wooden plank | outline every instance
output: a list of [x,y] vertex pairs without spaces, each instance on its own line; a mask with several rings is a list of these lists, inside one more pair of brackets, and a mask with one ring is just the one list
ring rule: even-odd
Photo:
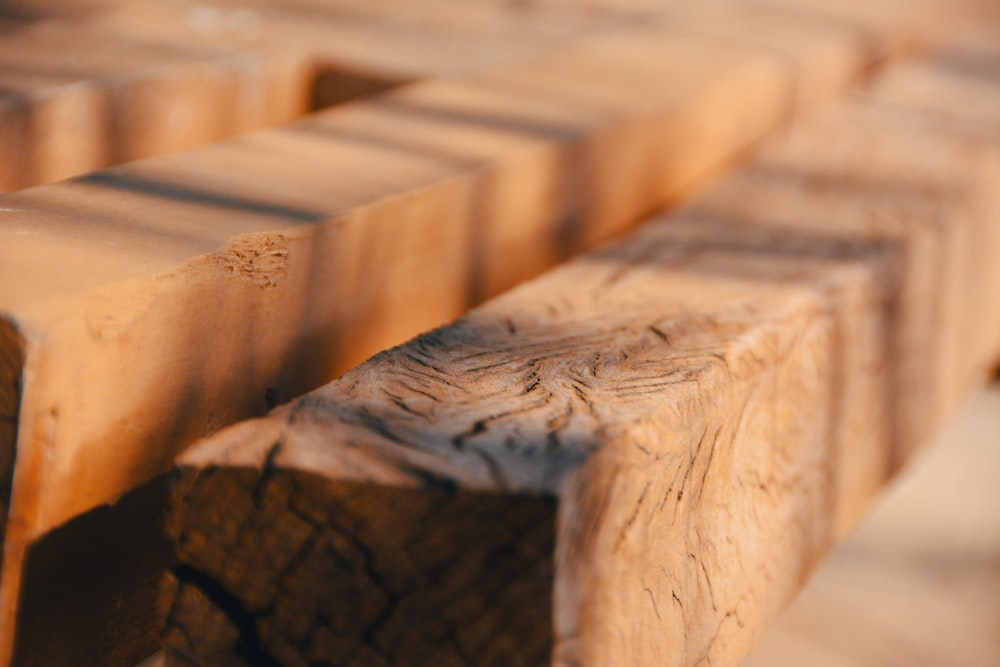
[[260,127],[287,122],[311,110],[364,96],[419,79],[480,70],[554,49],[574,37],[613,30],[615,23],[582,20],[579,12],[561,12],[554,20],[487,5],[485,12],[451,0],[414,6],[404,2],[358,4],[341,0],[287,4],[268,1],[208,5],[199,2],[49,3],[5,14],[0,9],[0,29],[6,36],[0,44],[0,193],[48,183],[137,159],[193,147]]
[[20,20],[8,25],[0,43],[0,192],[56,181],[135,159],[189,148],[262,126],[285,122],[305,113],[310,103],[310,71],[307,61],[243,50],[132,38],[65,22]]
[[241,3],[238,7],[208,6],[203,3],[113,2],[91,7],[58,3],[0,18],[4,39],[0,44],[0,191],[11,191],[75,176],[136,159],[194,147],[260,127],[287,122],[316,107],[328,106],[418,79],[486,68],[551,49],[582,31],[607,32],[614,25],[568,21],[561,31],[517,13],[460,11],[465,3],[445,2],[434,11],[430,2],[414,12],[409,3],[395,2],[361,6],[327,0],[320,3]]
[[[337,305],[353,312],[352,348],[316,365],[313,372],[327,378],[415,330],[397,304],[373,307],[372,296],[356,295],[359,273],[408,255],[443,273],[426,292],[440,314],[415,314],[421,328],[457,313],[467,302],[494,293],[627,226],[646,211],[673,200],[784,116],[787,78],[774,59],[743,46],[732,47],[658,28],[606,38],[538,61],[460,80],[428,82],[282,129],[257,132],[242,139],[4,198],[4,305],[26,331],[47,331],[45,345],[55,345],[56,323],[77,321],[75,335],[118,362],[123,328],[146,325],[140,320],[163,291],[183,292],[202,273],[213,310],[226,289],[251,288],[244,306],[301,318],[305,271],[321,271],[325,282],[345,285],[345,294],[306,295],[326,302],[313,317],[344,317],[325,312]],[[435,228],[410,229],[395,241],[375,227],[395,225],[403,214]],[[150,366],[163,365],[152,331],[128,336],[149,345]],[[70,419],[78,430],[91,420],[106,423],[105,416],[86,418],[82,409]],[[474,267],[463,266],[457,258],[471,247]],[[257,303],[262,287],[270,304]],[[386,332],[380,340],[368,342],[377,330]],[[395,269],[413,275],[416,265]],[[166,314],[199,310],[192,305]],[[279,387],[278,398],[293,394]],[[92,380],[104,374],[86,370]]]
[[[928,453],[896,480],[860,529],[838,546],[811,579],[797,600],[771,625],[742,667],[907,667],[914,664],[983,665],[1000,662],[1000,644],[993,630],[1000,621],[995,592],[1000,589],[1000,573],[994,565],[1000,561],[1000,492],[995,483],[995,471],[1000,469],[1000,448],[996,448],[996,435],[1000,428],[1000,385],[995,384],[973,399]],[[158,655],[138,667],[164,667],[163,656]]]
[[[212,44],[227,43],[248,46],[302,50],[321,60],[353,64],[366,71],[391,73],[403,79],[466,74],[514,61],[528,59],[580,39],[641,24],[668,23],[746,41],[764,43],[781,53],[808,36],[829,46],[822,33],[839,33],[840,42],[846,37],[876,58],[887,58],[941,31],[953,18],[982,3],[967,0],[944,11],[939,0],[897,0],[875,4],[860,1],[796,0],[790,2],[711,0],[693,5],[656,2],[599,2],[575,0],[539,3],[512,3],[500,1],[466,3],[455,0],[434,0],[418,3],[371,3],[358,0],[306,0],[292,4],[263,0],[218,2],[209,7],[193,0],[166,4],[147,2],[108,2],[89,16],[89,23],[128,34]],[[791,29],[796,24],[804,30],[796,35]],[[808,88],[811,79],[805,76],[801,83]],[[785,33],[775,40],[772,32]]]
[[[222,347],[230,347],[229,332],[250,324],[258,308],[286,324],[255,333],[255,344],[240,351],[271,367],[254,371],[232,357],[217,364],[245,368],[232,379],[254,386],[254,372],[273,376],[296,342],[309,335],[344,336],[351,343],[339,352],[323,344],[326,356],[299,370],[316,376],[287,384],[317,383],[413,331],[461,313],[472,292],[493,292],[545,267],[573,250],[625,227],[643,210],[681,192],[712,166],[761,134],[778,116],[783,81],[766,59],[742,64],[746,53],[680,38],[665,44],[661,32],[623,36],[636,48],[613,60],[618,38],[556,58],[470,80],[429,82],[285,128],[258,132],[242,139],[5,197],[4,302],[26,332],[47,332],[26,380],[25,401],[35,385],[53,401],[64,361],[89,378],[91,397],[132,386],[140,394],[167,360],[196,365],[205,374],[225,372],[194,360],[190,345],[209,332],[197,329],[207,307],[230,325],[212,325]],[[87,412],[79,397],[61,403],[60,417],[74,424],[72,439],[90,440],[117,419]],[[96,369],[106,363],[120,370],[123,351],[149,360],[113,378]],[[516,216],[489,198],[522,206],[534,215],[515,229],[505,223]],[[545,98],[530,99],[514,84],[553,85],[564,81]],[[496,258],[499,243],[506,250],[536,250],[519,265]],[[115,496],[85,498],[89,486],[77,478],[73,504],[107,501]],[[621,175],[635,166],[648,168],[647,182],[632,187]],[[751,96],[753,105],[728,114],[712,108]],[[703,159],[683,162],[662,151],[672,144]],[[628,95],[635,83],[658,80],[663,86]],[[265,409],[263,385],[244,398]],[[565,76],[570,62],[591,73],[589,78]],[[179,327],[196,329],[178,337],[177,313],[195,320]],[[72,446],[56,459],[76,467]],[[181,349],[155,351],[157,338]],[[267,354],[267,337],[285,337]],[[233,312],[218,309],[224,290]],[[313,305],[311,325],[303,323],[303,310]],[[94,403],[124,407],[106,395]],[[277,399],[295,394],[279,383]],[[159,396],[162,419],[174,420]],[[143,350],[132,349],[129,340],[143,340]],[[174,381],[188,382],[189,366]],[[151,463],[148,439],[142,457]],[[570,216],[571,228],[555,228]],[[661,58],[647,60],[652,48]]]
[[[35,547],[49,532],[164,472],[184,445],[234,421],[257,414],[332,377],[379,350],[454,317],[477,302],[630,225],[651,210],[681,198],[807,100],[791,83],[813,77],[830,85],[813,89],[817,101],[851,79],[851,63],[870,66],[867,56],[830,59],[829,53],[876,53],[852,31],[831,31],[817,20],[815,51],[800,43],[762,46],[667,25],[638,26],[473,75],[424,82],[277,129],[263,130],[223,143],[0,198],[0,309],[25,341],[14,477],[0,586],[0,664],[15,641],[24,572],[34,572]],[[48,644],[38,635],[17,640],[24,657]],[[122,589],[108,594],[108,610],[136,597]]]
[[832,4],[823,0],[785,4],[716,0],[693,7],[664,5],[600,7],[578,2],[515,6],[497,2],[465,3],[457,1],[361,3],[351,0],[321,0],[291,4],[258,0],[209,4],[191,1],[171,2],[44,3],[0,17],[5,38],[0,47],[0,191],[10,191],[74,176],[131,160],[185,149],[258,127],[287,121],[314,106],[323,106],[423,78],[470,73],[536,57],[580,40],[640,23],[662,23],[775,49],[779,53],[795,50],[792,69],[805,48],[814,58],[826,47],[830,65],[798,80],[806,97],[813,86],[823,90],[928,31],[931,19],[940,19],[940,3],[930,0],[875,11],[860,3]]
[[766,147],[692,209],[645,228],[629,240],[568,263],[474,310],[457,322],[378,355],[334,382],[262,418],[229,428],[183,454],[168,529],[181,559],[165,597],[168,655],[181,664],[295,664],[324,659],[337,664],[640,665],[736,664],[803,582],[819,558],[854,526],[884,484],[940,425],[998,357],[1000,336],[974,360],[964,355],[979,337],[968,323],[1000,293],[1000,283],[985,280],[977,249],[1000,250],[994,228],[1000,208],[992,190],[1000,165],[996,151],[908,131],[863,107],[832,110]]
[[[742,666],[747,667],[808,664],[817,667],[903,667],[916,664],[991,664],[1000,660],[1000,645],[992,632],[1000,618],[993,593],[1000,584],[993,563],[1000,552],[995,478],[1000,450],[994,445],[1000,422],[1000,387],[995,384],[965,407],[961,416],[903,478],[896,481],[863,526],[835,550],[811,580],[799,598],[769,628]],[[139,667],[164,667],[164,656],[160,653]]]

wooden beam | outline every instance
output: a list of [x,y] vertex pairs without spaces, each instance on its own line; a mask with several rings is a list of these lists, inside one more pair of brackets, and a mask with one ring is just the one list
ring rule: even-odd
[[[472,305],[628,227],[650,211],[682,199],[767,132],[804,108],[838,91],[882,56],[881,45],[912,28],[907,21],[860,30],[857,20],[831,30],[828,12],[777,22],[773,40],[730,38],[745,10],[721,23],[719,9],[707,34],[705,17],[630,26],[464,76],[431,79],[280,128],[260,130],[223,143],[0,197],[0,310],[24,341],[16,456],[0,586],[0,665],[13,650],[30,657],[46,638],[17,636],[18,601],[33,594],[21,585],[44,535],[162,474],[187,443],[317,386],[381,349],[456,317]],[[119,590],[105,600],[109,609],[132,596]],[[956,9],[949,3],[931,2],[946,14]],[[797,81],[823,82],[804,89]]]
[[[231,367],[233,382],[256,387],[240,401],[240,414],[266,407],[263,384],[249,378],[301,369],[274,389],[279,400],[333,375],[374,352],[534,274],[573,252],[622,230],[647,211],[674,200],[785,117],[790,84],[785,61],[755,47],[685,34],[671,28],[651,28],[603,38],[538,60],[462,79],[430,81],[279,129],[265,130],[228,142],[3,198],[3,306],[30,340],[29,384],[47,395],[37,405],[55,403],[74,428],[56,437],[78,441],[106,438],[103,428],[125,418],[141,433],[150,466],[162,467],[148,458],[150,429],[140,426],[126,396],[153,388],[161,420],[176,421],[178,407],[170,407],[196,384],[217,384]],[[231,348],[232,334],[254,322],[254,311],[288,324],[255,333],[245,349],[207,369],[194,353],[216,337],[222,349]],[[89,385],[94,404],[74,387],[64,386],[73,400],[58,399],[62,363],[87,364],[73,373]],[[316,351],[324,357],[309,364],[282,364],[295,349]],[[76,487],[71,494],[84,506],[116,497],[94,488],[95,496]],[[195,432],[234,420],[236,413],[190,421]],[[227,402],[221,385],[203,392]],[[59,523],[65,513],[57,511],[41,523]],[[71,468],[78,455],[56,456]],[[132,360],[122,365],[123,344]],[[309,282],[325,285],[317,294]],[[142,351],[127,340],[143,341]]]
[[378,355],[338,380],[261,418],[225,430],[182,455],[168,530],[180,557],[164,595],[168,658],[179,664],[286,664],[326,660],[337,664],[636,665],[737,664],[827,550],[856,524],[880,489],[952,412],[1000,353],[1000,330],[992,329],[988,348],[973,323],[1000,299],[995,267],[981,260],[1000,251],[997,150],[906,128],[912,111],[893,112],[859,102],[821,114],[763,149],[688,211],[657,221],[623,242],[568,263],[472,311],[457,322]]
[[292,4],[268,0],[217,3],[211,6],[191,0],[166,4],[154,2],[111,2],[87,15],[87,24],[130,35],[183,41],[190,44],[225,45],[302,53],[320,62],[328,61],[405,78],[460,75],[491,68],[513,60],[530,58],[564,46],[579,38],[633,25],[635,17],[621,12],[588,12],[580,3],[554,8],[545,3],[525,10],[502,2],[464,3],[457,0],[431,0],[417,4],[401,2],[366,3],[355,0],[309,0]]
[[4,33],[0,46],[0,193],[55,181],[132,160],[189,148],[267,125],[286,122],[306,112],[310,101],[310,65],[301,59],[228,48],[184,45],[174,41],[148,41],[90,28],[73,23],[22,19],[1,27]]
[[21,10],[12,5],[0,18],[0,192],[56,181],[136,159],[186,149],[260,127],[286,122],[308,111],[424,78],[463,75],[537,57],[600,34],[629,28],[639,22],[669,25],[789,53],[816,58],[825,48],[829,66],[798,81],[806,97],[815,86],[825,91],[861,66],[904,48],[942,18],[939,3],[929,0],[873,9],[861,3],[834,4],[826,0],[797,0],[794,4],[711,2],[692,7],[642,3],[581,7],[580,2],[546,3],[519,8],[492,2],[359,3],[352,0],[326,0],[289,5],[268,0],[257,0],[236,5],[172,2],[39,3]]
[[[414,80],[485,69],[554,49],[571,39],[616,28],[615,21],[565,21],[558,30],[551,19],[493,8],[489,12],[462,9],[468,3],[423,3],[416,11],[407,3],[354,4],[328,1],[291,7],[271,1],[229,7],[193,2],[111,2],[88,6],[77,3],[51,2],[0,16],[0,193],[52,182],[138,159],[191,148],[261,127],[285,123],[316,109],[365,96]],[[569,18],[573,12],[561,12],[559,19]]]

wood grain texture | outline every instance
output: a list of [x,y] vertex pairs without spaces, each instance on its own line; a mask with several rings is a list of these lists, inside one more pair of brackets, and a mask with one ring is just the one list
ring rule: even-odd
[[[830,30],[823,21],[803,17],[800,31],[778,30],[770,46],[703,30],[705,18],[692,15],[692,30],[674,20],[601,33],[473,74],[432,79],[319,114],[292,125],[252,132],[233,140],[4,196],[0,202],[0,307],[26,342],[17,450],[0,594],[0,663],[13,640],[22,574],[30,566],[32,545],[49,531],[157,476],[187,443],[321,384],[371,354],[459,315],[468,307],[628,227],[651,210],[680,200],[770,129],[846,84],[878,52],[854,30]],[[814,77],[823,83],[805,96],[795,82]],[[816,34],[815,49],[803,47],[799,34]]]
[[[261,634],[254,632],[254,618],[200,571],[187,565],[175,568],[174,606],[167,615],[189,615],[191,608],[204,608],[206,597],[224,605],[207,625],[171,635],[182,651],[200,657],[194,664],[295,664],[303,659],[338,664],[462,664],[511,665],[526,658],[542,663],[551,650],[551,605],[548,598],[553,576],[552,550],[555,533],[555,503],[552,499],[433,490],[417,490],[344,484],[332,489],[325,480],[278,472],[260,490],[276,502],[270,525],[281,532],[287,549],[272,564],[289,566],[287,571],[269,570],[255,587],[264,596],[249,603],[256,608],[266,608],[274,623]],[[236,506],[246,507],[248,486],[259,481],[252,470],[235,480],[227,493]],[[272,638],[282,635],[301,643],[303,653],[273,647]],[[213,636],[226,637],[215,654],[200,653],[201,647],[214,642]],[[271,582],[294,592],[291,599],[271,595]],[[336,590],[315,586],[314,581],[338,581]],[[373,518],[369,508],[376,506],[388,510]],[[254,578],[251,571],[234,576]],[[252,530],[241,534],[253,540]],[[377,638],[377,645],[361,638]],[[335,519],[328,511],[337,506]]]
[[[580,47],[464,79],[431,81],[281,129],[259,131],[234,141],[3,198],[4,274],[2,304],[33,341],[40,396],[31,400],[45,414],[57,403],[77,442],[104,438],[107,424],[125,420],[145,437],[151,431],[128,416],[150,411],[121,395],[140,397],[152,386],[163,418],[200,431],[176,403],[204,382],[213,396],[247,392],[166,364],[213,344],[228,350],[237,334],[247,337],[250,359],[232,358],[218,364],[240,369],[239,385],[254,389],[213,423],[225,423],[262,407],[266,384],[248,378],[270,374],[277,399],[286,398],[385,347],[541,270],[576,250],[618,232],[650,209],[671,201],[785,117],[789,81],[784,61],[751,46],[680,34],[669,28],[644,28],[619,36],[597,38]],[[75,374],[89,382],[92,401],[56,372],[66,363],[87,365]],[[289,324],[281,331],[247,330],[255,314]],[[41,510],[25,510],[26,522],[58,523],[64,513]],[[72,494],[84,505],[114,498],[114,493],[94,497],[77,487]],[[285,363],[293,354],[323,354],[306,365]],[[282,380],[272,377],[283,367],[312,377]],[[226,375],[191,358],[204,375]],[[100,400],[101,386],[115,393],[114,401]],[[123,345],[133,359],[122,364]],[[79,455],[63,455],[67,466]]]
[[[1000,586],[1000,514],[995,510],[1000,504],[995,478],[1000,450],[996,445],[1000,428],[1000,386],[993,384],[988,391],[976,396],[930,450],[892,484],[860,529],[832,552],[794,603],[768,629],[760,643],[741,665],[745,667],[891,667],[995,664],[1000,658],[1000,607],[997,603]],[[164,667],[162,654],[140,667]]]
[[[941,425],[997,359],[1000,331],[986,345],[972,321],[996,302],[1000,288],[981,256],[1000,250],[995,228],[999,207],[992,187],[1000,166],[995,149],[907,128],[906,114],[858,101],[810,120],[763,148],[690,209],[646,227],[626,241],[577,259],[472,311],[456,323],[380,354],[326,386],[260,419],[229,428],[183,455],[168,528],[182,562],[165,590],[168,659],[191,665],[226,659],[246,665],[248,647],[278,664],[303,664],[335,654],[340,664],[432,664],[423,647],[441,647],[441,636],[459,647],[453,664],[472,664],[518,636],[498,628],[490,645],[462,640],[480,617],[437,613],[435,585],[408,590],[407,603],[428,610],[405,618],[406,638],[377,632],[397,611],[377,596],[356,604],[336,593],[357,571],[332,545],[344,536],[338,508],[364,489],[388,489],[382,503],[369,496],[348,535],[371,548],[371,561],[405,573],[383,541],[395,533],[396,490],[459,498],[479,493],[514,504],[539,496],[557,501],[552,588],[517,606],[497,599],[488,618],[551,602],[553,645],[545,659],[528,650],[503,663],[531,665],[734,665],[802,584],[820,557],[856,524],[880,489]],[[437,543],[435,562],[452,563],[447,576],[490,581],[491,569],[462,561],[468,539]],[[316,492],[296,489],[297,483],[325,490],[317,515],[296,527],[298,507]],[[451,535],[473,518],[442,513],[423,533]],[[369,601],[382,611],[377,625],[347,625]]]
[[[412,58],[427,72],[447,62],[460,65],[449,73],[293,124],[0,198],[0,307],[26,342],[13,490],[0,583],[0,664],[11,650],[23,572],[31,568],[32,546],[50,531],[160,474],[187,443],[325,382],[372,353],[456,316],[468,307],[627,227],[657,207],[677,202],[767,131],[879,63],[897,41],[941,28],[909,17],[934,12],[962,14],[966,8],[931,0],[919,11],[898,5],[868,16],[855,5],[761,7],[761,14],[730,3],[670,16],[628,11],[606,15],[580,6],[559,8],[521,39],[520,27],[535,20],[530,12],[504,22],[505,8],[488,2],[459,12],[454,2],[435,4],[430,14],[341,6],[339,11],[301,2],[260,36],[207,34],[219,48],[278,49],[293,38],[317,58],[322,24],[337,16],[353,26],[332,43],[359,50],[374,31],[399,62]],[[162,24],[164,40],[177,26],[111,1],[85,21],[89,29],[147,39]],[[440,47],[426,61],[415,57],[421,42],[405,39],[423,19]],[[735,40],[741,23],[755,17],[757,27],[775,22],[774,36]],[[214,20],[225,33],[241,14],[228,5]],[[439,40],[441,34],[467,24],[478,27],[456,41]],[[345,52],[331,53],[329,63],[353,63]]]
[[[892,487],[860,530],[835,551],[792,606],[783,613],[745,662],[744,667],[810,664],[819,667],[855,667],[903,665],[986,665],[1000,661],[1000,608],[997,603],[1000,584],[996,472],[1000,421],[1000,393],[996,385],[967,405],[960,420]],[[997,13],[992,19],[962,31],[962,38],[949,40],[924,57],[891,70],[874,83],[877,94],[866,101],[882,111],[906,109],[908,122],[915,131],[932,132],[996,146],[1000,124],[1000,68],[995,37]],[[1000,339],[996,325],[997,303],[975,309],[965,329],[987,346]],[[983,280],[995,285],[1000,278],[993,269]],[[996,260],[982,255],[981,266],[996,267]]]
[[[133,160],[205,144],[263,126],[285,123],[314,108],[334,104],[419,78],[454,73],[445,63],[463,63],[469,71],[553,47],[557,37],[522,19],[515,26],[535,39],[518,36],[510,25],[502,35],[495,34],[507,11],[471,19],[455,16],[450,29],[463,39],[444,48],[441,25],[445,6],[455,12],[463,3],[446,3],[435,12],[436,21],[407,22],[379,8],[350,7],[350,3],[329,1],[311,6],[266,2],[211,6],[196,2],[38,3],[28,8],[0,10],[0,190],[8,191],[51,182]],[[532,41],[533,48],[512,52],[508,46]],[[397,13],[409,3],[387,4]],[[471,58],[475,52],[490,57]]]

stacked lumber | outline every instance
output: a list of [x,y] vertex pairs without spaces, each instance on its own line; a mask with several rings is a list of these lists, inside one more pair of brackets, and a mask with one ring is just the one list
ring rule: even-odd
[[29,7],[0,9],[0,170],[0,193],[55,181],[137,159],[190,148],[261,127],[289,122],[311,110],[370,95],[408,81],[479,70],[556,48],[559,44],[596,31],[596,21],[568,20],[579,13],[563,12],[555,20],[501,11],[482,12],[458,2],[421,3],[421,8],[400,2],[361,5],[330,1],[285,6],[271,1],[209,5],[197,2],[32,3]]
[[[298,115],[311,106],[356,100],[281,126],[0,197],[0,523],[4,534],[0,579],[0,664],[129,664],[155,647],[154,589],[168,556],[158,532],[167,470],[186,445],[229,424],[257,415],[329,380],[373,354],[463,314],[469,307],[627,229],[652,212],[687,199],[763,136],[944,29],[949,18],[969,17],[970,5],[928,0],[878,4],[824,0],[740,3],[725,0],[688,7],[638,1],[621,4],[556,2],[518,9],[495,2],[367,3],[344,0],[292,3],[128,3],[108,0],[72,10],[58,0],[3,18],[13,40],[0,44],[4,80],[0,106],[0,188],[17,188],[144,156],[183,149]],[[987,349],[985,338],[960,352],[964,364],[940,395],[952,397]],[[72,40],[76,56],[62,62],[50,45]],[[41,61],[53,76],[15,70]],[[902,104],[916,93],[900,85]]]
[[963,13],[936,1],[880,3],[876,8],[856,1],[842,6],[825,0],[798,0],[792,5],[715,0],[690,7],[665,3],[609,3],[551,2],[516,5],[500,2],[465,3],[456,1],[362,3],[351,0],[314,0],[290,3],[259,0],[206,3],[188,0],[165,3],[114,0],[86,3],[47,0],[23,4],[12,1],[0,9],[0,174],[0,193],[51,182],[134,160],[209,143],[256,128],[287,122],[314,109],[365,97],[401,84],[431,78],[460,76],[534,58],[610,32],[627,31],[638,25],[663,25],[706,38],[751,45],[788,59],[789,74],[798,78],[802,58],[827,61],[798,79],[806,95],[840,85],[845,75],[906,50],[940,27],[940,20]]
[[[907,69],[891,73],[845,105],[825,110],[769,142],[692,206],[650,223],[623,241],[575,259],[481,306],[455,322],[380,354],[335,381],[261,418],[228,428],[183,454],[167,527],[181,558],[164,593],[168,664],[647,665],[737,664],[828,549],[854,527],[883,486],[989,374],[1000,354],[1000,192],[1000,124],[994,110],[971,108],[968,71],[943,73],[955,45]],[[930,114],[918,103],[922,79],[969,93],[935,100],[944,114]],[[989,142],[965,136],[965,115],[993,117]]]

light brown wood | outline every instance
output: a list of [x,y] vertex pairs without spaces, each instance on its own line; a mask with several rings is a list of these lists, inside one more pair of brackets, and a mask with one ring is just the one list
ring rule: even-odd
[[[56,524],[80,508],[114,498],[113,469],[95,464],[89,442],[103,438],[108,426],[124,418],[145,444],[135,464],[163,470],[173,451],[157,460],[149,438],[178,440],[160,427],[168,419],[193,435],[236,416],[174,419],[198,383],[214,384],[228,374],[240,399],[203,387],[242,413],[263,409],[268,377],[280,401],[418,330],[459,314],[468,303],[539,271],[569,253],[626,227],[645,209],[680,193],[774,123],[783,80],[765,59],[742,65],[744,53],[680,38],[666,43],[658,31],[642,31],[554,58],[470,80],[429,82],[282,129],[260,131],[238,140],[5,197],[3,302],[29,341],[23,422],[26,440],[53,403],[73,428],[56,434],[80,445],[45,440],[63,453],[52,458],[75,479],[72,489],[56,481],[39,499],[45,505],[23,515],[30,524]],[[511,86],[564,83],[541,100]],[[649,180],[631,188],[620,175],[644,166]],[[662,151],[669,145],[702,158],[681,163]],[[595,71],[587,79],[565,76],[570,61]],[[639,81],[663,80],[662,88],[626,95]],[[722,111],[750,94],[758,106]],[[140,416],[155,405],[156,422],[142,427]],[[322,355],[305,363],[283,363],[292,355]],[[19,454],[28,467],[33,456],[29,445]],[[625,42],[635,49],[608,60]],[[87,470],[100,479],[92,484],[79,477]],[[234,409],[206,403],[192,410]],[[114,456],[131,456],[119,440]],[[78,370],[64,376],[66,362]],[[85,470],[73,463],[86,456]]]
[[[570,262],[474,310],[457,322],[376,356],[338,380],[262,418],[231,427],[182,455],[168,528],[181,560],[164,589],[169,664],[302,664],[324,659],[336,664],[633,665],[735,665],[804,581],[820,557],[856,524],[887,480],[937,431],[971,389],[981,384],[1000,351],[1000,327],[979,315],[1000,307],[1000,283],[988,258],[1000,251],[997,149],[912,126],[913,112],[857,101],[824,113],[763,148],[691,209],[649,225],[628,240]],[[511,537],[513,520],[530,525]]]
[[[324,378],[430,322],[440,321],[472,299],[499,291],[573,251],[625,227],[645,211],[671,200],[777,122],[785,101],[787,78],[773,59],[743,45],[728,48],[717,40],[679,35],[669,29],[642,29],[528,63],[461,80],[430,82],[279,130],[260,131],[239,140],[4,198],[4,308],[43,348],[55,347],[60,336],[81,338],[79,345],[96,346],[91,355],[70,344],[49,362],[35,361],[40,372],[56,364],[59,355],[97,359],[99,347],[116,347],[105,354],[117,366],[126,330],[152,319],[161,298],[173,298],[168,317],[197,321],[200,304],[230,303],[241,309],[227,289],[248,289],[246,308],[262,309],[277,319],[298,318],[306,307],[326,330],[334,307],[350,310],[353,330],[340,330],[358,348],[334,353],[326,338],[323,354],[335,356],[310,372]],[[404,253],[435,268],[433,289],[409,288],[390,305],[374,306],[378,284],[397,285],[375,273],[375,253],[390,262]],[[327,289],[323,306],[302,295],[307,272],[320,271],[319,282],[346,284],[353,297]],[[425,314],[412,326],[400,305],[420,290],[439,303],[440,314]],[[128,339],[144,341],[141,353],[154,368],[170,357],[151,332],[128,334]],[[92,419],[106,424],[117,420],[105,414],[86,417],[80,405],[71,420],[80,439]],[[117,396],[125,386],[85,370],[92,393],[113,384]],[[161,336],[183,347],[181,328],[156,321]],[[378,224],[397,226],[409,217],[406,235],[379,233]],[[157,378],[128,370],[145,383],[162,384]],[[422,273],[412,265],[395,269],[408,276]],[[471,246],[471,268],[457,260]],[[380,342],[367,333],[385,331]],[[355,294],[366,283],[374,291]],[[268,302],[257,303],[262,287]]]
[[[936,667],[940,665],[988,665],[1000,661],[1000,639],[996,635],[1000,614],[996,602],[1000,588],[1000,574],[995,566],[1000,554],[1000,491],[994,482],[1000,461],[1000,449],[996,446],[1000,425],[1000,386],[994,384],[988,391],[975,397],[929,452],[895,481],[859,530],[835,549],[798,598],[769,629],[742,667]],[[137,667],[163,667],[162,653]]]
[[[215,30],[188,44],[268,54],[296,38],[316,62],[352,67],[367,42],[385,45],[360,68],[403,74],[379,59],[386,55],[434,78],[282,128],[258,131],[228,142],[6,196],[0,202],[0,308],[25,343],[12,497],[0,584],[0,664],[16,642],[14,626],[44,628],[45,611],[33,622],[18,611],[18,599],[37,598],[22,582],[50,580],[33,562],[70,571],[35,548],[48,534],[104,504],[115,503],[113,515],[132,516],[122,495],[162,473],[186,443],[324,382],[374,352],[445,321],[477,302],[626,227],[657,207],[678,201],[769,129],[838,90],[911,37],[941,28],[915,16],[963,14],[964,7],[933,0],[919,7],[895,5],[866,17],[862,3],[746,8],[731,3],[668,15],[647,10],[604,13],[579,6],[543,8],[538,31],[521,31],[537,17],[528,11],[504,23],[507,9],[487,2],[454,15],[456,3],[436,3],[429,16],[341,5],[337,12],[303,4],[259,35],[245,35],[239,7],[220,7]],[[155,8],[111,2],[82,18],[88,30],[166,40],[189,36],[172,18],[159,24]],[[93,604],[92,619],[140,598],[124,585]],[[352,20],[363,19],[334,41],[321,25],[332,14]],[[415,21],[427,19],[429,38],[404,39]],[[17,639],[26,657],[46,639]],[[448,42],[441,35],[464,25],[480,26]],[[735,38],[744,23],[755,26],[753,39]],[[199,5],[175,4],[182,18]],[[331,51],[317,50],[325,34]]]
[[[257,131],[229,141],[5,196],[0,202],[0,309],[25,342],[15,467],[0,589],[0,663],[13,648],[19,600],[35,595],[22,587],[24,572],[34,572],[32,547],[53,530],[162,473],[185,444],[320,384],[371,354],[463,313],[466,308],[627,227],[651,210],[680,200],[770,129],[850,82],[881,50],[872,47],[896,34],[890,31],[859,41],[857,29],[831,30],[826,19],[803,17],[796,30],[776,27],[773,43],[729,38],[744,11],[724,23],[723,9],[683,21],[653,22],[566,43],[560,48],[460,77],[431,79],[280,128]],[[20,639],[19,655],[30,656],[44,639]],[[132,598],[124,590],[106,599],[110,608]],[[796,80],[823,81],[804,95]]]
[[259,127],[289,121],[309,110],[311,65],[301,58],[206,45],[194,46],[166,40],[152,41],[60,21],[22,20],[0,27],[4,34],[0,44],[0,192],[56,181],[128,161],[192,147]]
[[[853,667],[903,665],[984,665],[1000,661],[1000,647],[995,630],[998,626],[996,553],[998,536],[995,485],[998,400],[996,385],[986,396],[977,398],[956,427],[892,490],[862,529],[835,552],[796,602],[778,619],[744,667],[810,664],[819,667]],[[963,32],[962,40],[951,40],[929,56],[896,68],[878,80],[879,102],[886,107],[911,109],[915,127],[996,145],[1000,123],[1000,89],[997,85],[995,19]],[[997,329],[975,323],[968,326],[990,338]],[[980,309],[977,315],[995,322],[997,307]]]
[[938,0],[885,4],[873,9],[863,2],[835,3],[830,0],[798,0],[791,4],[715,0],[691,6],[680,3],[613,3],[550,2],[518,4],[448,0],[416,3],[319,0],[289,4],[268,0],[204,3],[195,0],[69,3],[60,0],[21,7],[11,2],[0,20],[0,192],[59,180],[135,159],[188,148],[259,127],[287,121],[315,107],[337,103],[414,80],[471,73],[537,57],[588,38],[642,23],[672,25],[686,31],[755,45],[789,58],[789,69],[796,71],[802,59],[828,61],[797,80],[801,96],[810,98],[814,89],[827,90],[869,63],[892,55],[938,29],[946,16]]

